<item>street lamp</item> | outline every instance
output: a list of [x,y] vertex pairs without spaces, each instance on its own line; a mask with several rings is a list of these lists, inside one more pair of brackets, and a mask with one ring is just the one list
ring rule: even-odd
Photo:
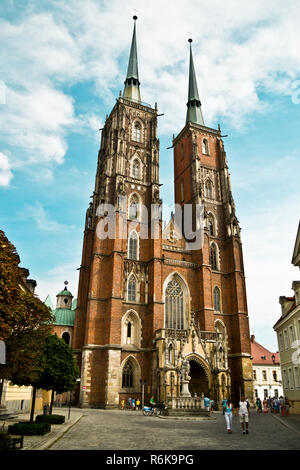
[[146,379],[140,379],[140,383],[142,387],[142,412],[144,409],[144,388],[146,383]]

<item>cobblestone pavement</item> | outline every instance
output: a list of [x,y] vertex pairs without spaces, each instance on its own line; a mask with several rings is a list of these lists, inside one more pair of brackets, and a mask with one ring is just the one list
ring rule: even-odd
[[114,410],[82,410],[83,415],[79,422],[51,447],[50,450],[198,450],[203,449],[212,450],[216,449],[221,450],[277,450],[300,449],[300,436],[298,432],[290,427],[285,426],[277,419],[270,415],[259,415],[253,410],[250,415],[248,435],[242,435],[238,417],[233,418],[233,434],[227,434],[224,417],[220,411],[213,414],[214,420],[192,420],[150,417],[143,416],[141,412]]
[[[74,425],[78,422],[82,415],[82,410],[76,408],[72,408],[69,419],[69,412],[67,408],[54,408],[53,414],[61,414],[65,416],[65,423],[57,425],[51,425],[51,432],[41,436],[24,436],[23,446],[23,450],[42,450],[46,449],[58,439]],[[30,418],[30,414],[20,414],[10,419],[0,422],[0,427],[2,431],[7,431],[9,425],[13,424],[17,422],[28,422]],[[38,413],[35,413],[35,417]]]

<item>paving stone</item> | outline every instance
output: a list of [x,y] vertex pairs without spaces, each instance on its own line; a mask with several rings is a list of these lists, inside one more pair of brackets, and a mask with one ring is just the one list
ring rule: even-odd
[[213,414],[214,420],[161,419],[157,417],[144,417],[141,412],[114,410],[82,410],[83,415],[79,422],[50,448],[50,450],[184,450],[222,449],[237,450],[245,449],[254,450],[300,449],[300,443],[299,434],[290,427],[286,427],[277,419],[270,415],[259,415],[253,410],[250,415],[248,436],[242,434],[238,417],[234,417],[232,434],[227,434],[224,417],[220,411]]

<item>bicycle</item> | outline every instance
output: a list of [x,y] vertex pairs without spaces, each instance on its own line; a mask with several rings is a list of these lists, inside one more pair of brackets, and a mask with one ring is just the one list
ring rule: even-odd
[[143,413],[146,416],[153,416],[151,415],[157,416],[161,415],[162,411],[162,410],[164,407],[164,406],[160,404],[156,405],[156,404],[152,407],[148,406],[144,406]]

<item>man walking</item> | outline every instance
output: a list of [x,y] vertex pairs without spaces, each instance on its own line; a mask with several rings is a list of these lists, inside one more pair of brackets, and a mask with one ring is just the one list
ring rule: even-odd
[[242,430],[243,434],[247,434],[249,433],[248,429],[249,417],[249,403],[246,401],[245,396],[242,396],[240,401],[239,404],[239,417],[242,428]]

